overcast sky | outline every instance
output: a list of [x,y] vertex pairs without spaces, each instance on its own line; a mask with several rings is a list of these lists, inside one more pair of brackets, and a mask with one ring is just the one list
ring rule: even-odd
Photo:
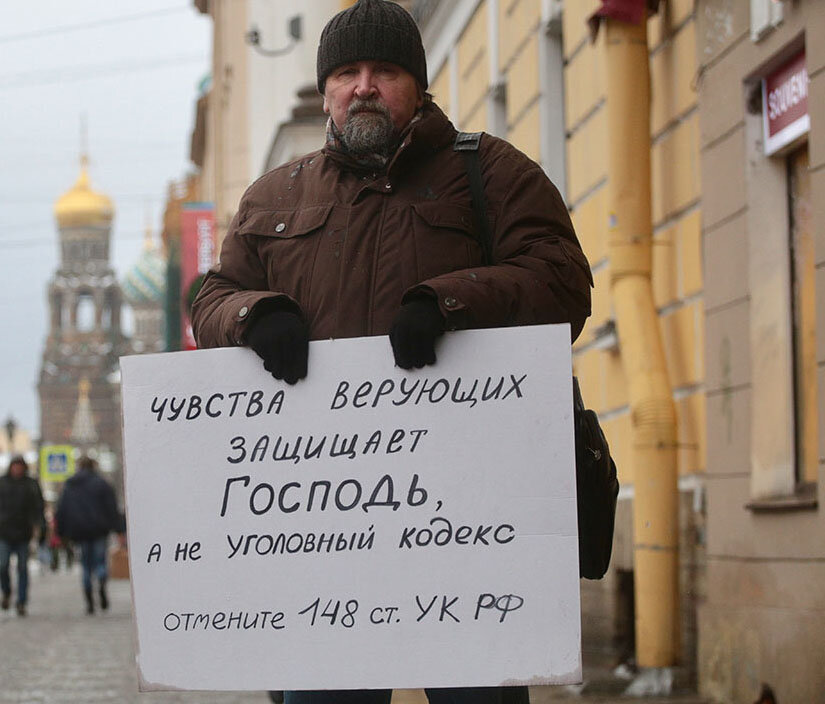
[[0,277],[3,292],[0,301],[0,377],[2,381],[1,425],[10,414],[35,437],[39,434],[39,414],[36,387],[41,355],[48,325],[46,287],[58,264],[57,233],[52,211],[55,200],[73,185],[79,172],[81,114],[86,116],[92,187],[112,198],[115,209],[110,260],[120,280],[139,257],[147,217],[158,234],[168,181],[182,178],[191,167],[187,158],[198,85],[210,69],[211,21],[193,7],[191,0],[144,0],[140,3],[87,0],[39,0],[35,2],[3,2],[3,21],[0,25]]

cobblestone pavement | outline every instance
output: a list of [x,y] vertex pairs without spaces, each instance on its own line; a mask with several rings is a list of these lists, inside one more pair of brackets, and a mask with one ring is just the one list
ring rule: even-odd
[[[129,582],[120,580],[110,580],[110,610],[87,617],[81,592],[79,572],[41,570],[32,562],[28,616],[17,617],[13,608],[0,614],[0,704],[94,704],[99,703],[182,704],[187,702],[202,704],[266,704],[271,701],[265,692],[226,693],[202,692],[138,693],[134,649]],[[638,700],[604,695],[577,697],[572,689],[547,687],[531,688],[531,704],[545,704],[563,699],[597,702],[620,701],[624,704],[639,702],[646,704],[700,704],[696,698],[678,698]],[[426,698],[421,691],[396,691],[392,704],[426,704]]]
[[245,693],[160,693],[138,694],[135,663],[129,582],[110,579],[110,610],[87,617],[81,589],[79,571],[39,572],[39,566],[31,570],[28,616],[20,618],[12,610],[0,613],[0,703],[5,704],[73,704],[120,703],[167,704],[187,702],[209,704],[267,704],[270,700],[265,692]]

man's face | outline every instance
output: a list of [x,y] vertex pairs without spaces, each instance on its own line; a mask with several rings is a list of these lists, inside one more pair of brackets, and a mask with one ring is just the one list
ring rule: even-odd
[[423,103],[423,95],[414,77],[406,70],[395,64],[378,61],[359,61],[337,67],[326,79],[324,95],[324,112],[331,116],[347,147],[355,153],[364,154],[382,152],[391,144],[395,137],[409,122]]
[[15,462],[10,465],[10,475],[14,478],[19,479],[25,475],[25,465],[19,462]]

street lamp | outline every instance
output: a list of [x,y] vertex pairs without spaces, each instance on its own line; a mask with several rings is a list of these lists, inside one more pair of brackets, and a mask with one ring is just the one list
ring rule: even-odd
[[281,49],[265,49],[260,45],[261,39],[260,32],[254,24],[245,35],[245,41],[259,53],[265,56],[272,57],[281,56],[287,53],[293,49],[298,41],[302,40],[303,29],[302,16],[298,15],[291,18],[288,23],[288,33],[290,37],[290,43],[285,47]]
[[10,414],[5,423],[5,429],[8,436],[9,444],[9,453],[13,452],[13,444],[15,432],[17,427],[17,423]]

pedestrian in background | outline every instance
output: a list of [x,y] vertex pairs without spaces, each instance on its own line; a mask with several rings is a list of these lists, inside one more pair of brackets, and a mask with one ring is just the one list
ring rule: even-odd
[[71,539],[79,546],[82,569],[82,583],[88,615],[95,612],[93,593],[93,578],[97,579],[100,604],[102,610],[108,609],[109,603],[106,587],[108,576],[107,553],[109,532],[115,532],[121,535],[125,532],[125,521],[117,506],[117,501],[112,487],[98,472],[97,462],[85,456],[78,459],[78,472],[65,483],[58,505],[56,516],[57,531],[62,539]]
[[16,606],[17,612],[20,616],[25,616],[28,592],[28,568],[29,544],[37,527],[41,530],[45,523],[43,510],[44,506],[42,494],[37,480],[28,476],[28,465],[22,456],[16,456],[11,459],[7,473],[0,478],[0,587],[2,594],[0,605],[4,611],[9,608],[11,600],[10,560],[12,555],[16,556],[18,578]]
[[70,570],[73,563],[73,552],[71,544],[69,540],[60,536],[57,531],[55,516],[53,514],[48,517],[47,523],[48,527],[48,545],[50,553],[50,565],[52,571],[58,571],[60,564],[60,553],[61,549],[65,551],[66,559],[66,569]]

